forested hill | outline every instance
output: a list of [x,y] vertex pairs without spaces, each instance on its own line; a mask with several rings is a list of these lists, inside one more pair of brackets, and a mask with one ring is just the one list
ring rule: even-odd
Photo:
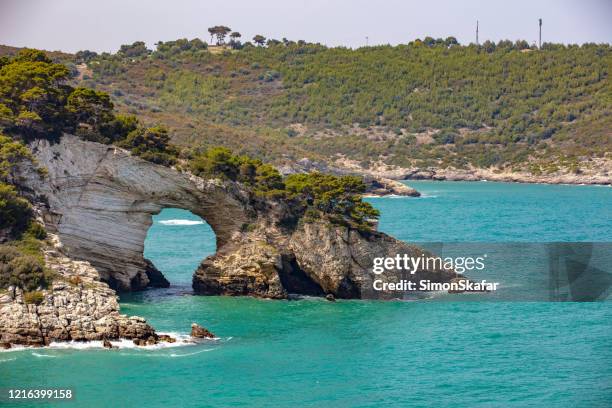
[[137,114],[146,122],[168,124],[177,144],[214,145],[223,144],[240,152],[254,154],[268,160],[287,162],[305,157],[331,162],[352,160],[364,167],[380,163],[411,167],[504,168],[509,171],[551,172],[558,171],[578,172],[612,152],[612,89],[609,79],[612,56],[610,44],[573,46],[546,44],[539,50],[523,41],[461,46],[452,38],[444,40],[428,39],[404,45],[367,47],[357,49],[329,48],[315,44],[269,41],[267,46],[211,47],[196,39],[159,43],[155,51],[147,50],[142,42],[124,46],[115,54],[79,53],[75,55],[55,54],[54,58],[70,65],[74,74],[73,82],[109,92],[117,109]]

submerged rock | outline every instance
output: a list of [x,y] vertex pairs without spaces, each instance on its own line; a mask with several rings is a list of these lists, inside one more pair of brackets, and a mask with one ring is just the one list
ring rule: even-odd
[[176,338],[174,338],[168,335],[162,334],[161,336],[160,334],[158,340],[161,342],[174,343],[177,341]]
[[327,294],[325,298],[326,300],[331,302],[335,302],[336,300],[334,295],[330,293],[331,294]]
[[205,328],[201,326],[196,323],[192,323],[191,328],[191,336],[195,338],[207,338],[211,339],[216,337],[213,333],[209,331]]

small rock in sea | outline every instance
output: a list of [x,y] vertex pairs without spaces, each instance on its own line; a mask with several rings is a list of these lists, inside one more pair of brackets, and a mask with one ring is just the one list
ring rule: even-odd
[[159,341],[162,342],[175,343],[176,341],[176,339],[168,335],[161,334],[163,335],[159,335]]
[[147,340],[146,341],[146,345],[154,345],[158,343],[158,339],[153,336],[149,336]]
[[191,335],[192,337],[201,338],[215,338],[215,335],[209,331],[205,328],[195,323],[192,323],[191,328]]
[[133,339],[134,344],[138,346],[146,346],[146,341],[143,339],[135,338],[137,339]]
[[335,302],[336,300],[334,295],[330,293],[326,295],[325,299],[328,301]]
[[108,349],[112,349],[113,347],[113,346],[109,340],[105,339],[103,341],[103,347]]
[[1,342],[0,345],[0,349],[10,349],[12,347],[10,343],[6,342]]

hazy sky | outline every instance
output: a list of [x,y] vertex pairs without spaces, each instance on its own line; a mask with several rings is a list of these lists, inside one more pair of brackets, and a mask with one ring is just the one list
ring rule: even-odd
[[416,38],[456,36],[461,43],[473,42],[476,19],[480,21],[480,40],[526,39],[530,44],[538,39],[537,19],[543,18],[543,41],[571,43],[598,42],[612,42],[612,0],[513,0],[509,1],[477,0],[426,0],[410,1],[388,0],[294,0],[222,0],[213,1],[195,0],[147,1],[125,0],[0,0],[0,44],[31,47],[72,52],[83,49],[114,52],[122,45],[143,39],[151,48],[156,41],[198,37],[209,40],[207,28],[221,23],[243,33],[243,38],[250,39],[255,34],[280,39],[284,37],[332,45],[360,46],[365,44],[365,37],[369,36],[369,44],[406,43]]

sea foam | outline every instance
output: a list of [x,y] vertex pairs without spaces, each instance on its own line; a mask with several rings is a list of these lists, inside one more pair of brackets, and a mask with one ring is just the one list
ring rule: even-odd
[[183,226],[200,225],[204,223],[205,222],[197,220],[177,219],[173,219],[169,220],[162,220],[158,222],[163,225],[174,226]]
[[[27,350],[38,350],[31,353],[33,356],[41,358],[53,358],[58,356],[43,354],[38,351],[54,349],[56,350],[67,349],[85,350],[90,349],[104,349],[103,341],[92,340],[94,341],[69,341],[53,342],[49,345],[44,347],[35,347],[19,345],[15,345],[7,350],[0,350],[0,352],[13,352]],[[188,334],[170,332],[168,333],[158,333],[168,335],[176,339],[176,343],[162,342],[153,345],[139,346],[135,345],[133,341],[128,339],[111,340],[110,343],[114,346],[120,349],[152,350],[190,346],[203,343],[201,341],[195,340]],[[216,341],[221,340],[220,338],[215,338],[208,341]]]

